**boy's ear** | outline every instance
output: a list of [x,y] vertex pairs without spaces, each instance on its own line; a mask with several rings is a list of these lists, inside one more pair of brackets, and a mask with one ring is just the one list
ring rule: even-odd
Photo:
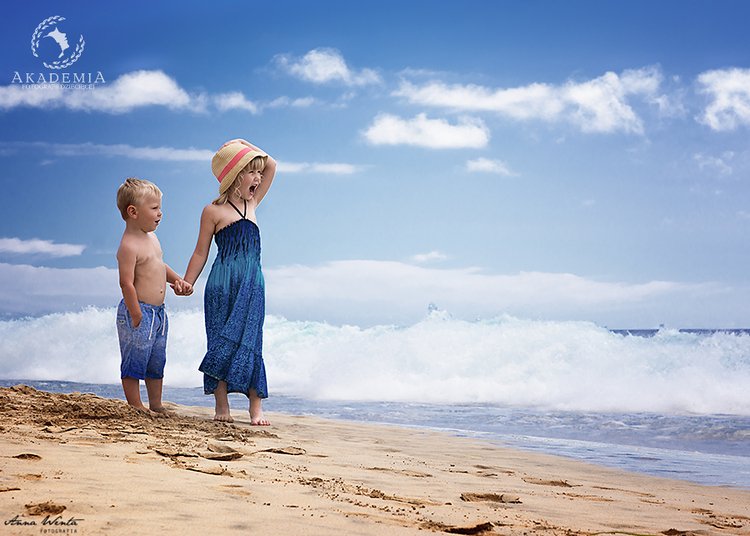
[[137,208],[133,205],[128,205],[126,211],[129,217],[136,217],[137,215]]

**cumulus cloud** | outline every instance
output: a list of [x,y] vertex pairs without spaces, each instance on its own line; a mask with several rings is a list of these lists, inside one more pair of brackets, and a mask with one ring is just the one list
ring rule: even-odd
[[430,119],[424,114],[419,114],[413,118],[406,119],[390,114],[378,114],[372,124],[363,133],[366,140],[373,145],[410,145],[436,149],[465,148],[483,148],[488,144],[490,137],[489,130],[481,119],[466,117],[460,117],[455,125],[443,119]]
[[715,131],[730,131],[742,126],[750,126],[750,69],[731,68],[727,69],[713,70],[702,73],[698,78],[699,92],[708,96],[709,102],[705,109],[703,115],[697,119]]
[[378,73],[371,69],[356,70],[349,67],[340,51],[330,48],[317,48],[307,52],[302,58],[296,58],[290,55],[280,55],[276,57],[276,63],[290,74],[303,80],[317,84],[336,83],[341,83],[348,86],[362,86],[372,84],[378,84],[382,81]]
[[243,93],[239,92],[231,92],[227,93],[219,94],[212,97],[217,108],[221,111],[240,110],[249,112],[253,114],[259,113],[259,108],[257,104],[247,99]]
[[49,240],[33,239],[25,240],[17,238],[0,238],[0,253],[19,255],[39,255],[58,258],[61,257],[78,256],[82,254],[86,246],[77,244],[57,243]]
[[117,114],[127,112],[146,106],[161,106],[171,109],[181,109],[202,110],[205,105],[205,97],[198,95],[189,95],[177,82],[162,71],[149,71],[141,70],[122,75],[113,81],[102,84],[92,89],[64,89],[55,85],[30,89],[16,85],[0,86],[0,109],[10,109],[18,107],[49,108],[62,108],[85,111],[99,111]]
[[517,174],[512,171],[506,163],[500,160],[495,160],[481,157],[466,162],[466,170],[470,172],[476,172],[496,174],[504,176],[516,176]]
[[96,111],[117,114],[129,112],[147,106],[160,106],[175,110],[204,111],[210,106],[221,112],[242,111],[257,115],[267,108],[280,108],[285,107],[298,108],[309,107],[317,102],[313,97],[293,98],[282,96],[267,102],[261,102],[250,99],[242,92],[234,91],[211,95],[190,93],[179,85],[174,79],[161,71],[141,71],[126,73],[113,81],[98,85],[93,89],[64,89],[56,85],[33,88],[23,88],[20,84],[4,86],[0,86],[0,110],[26,107],[46,109],[59,108],[81,111]]
[[662,79],[660,71],[654,67],[635,70],[627,70],[620,74],[608,72],[597,78],[582,82],[568,82],[562,85],[535,83],[526,86],[511,88],[493,88],[472,84],[447,84],[436,80],[419,85],[404,80],[393,95],[404,99],[413,104],[463,111],[483,111],[497,113],[515,120],[567,121],[578,127],[581,131],[606,133],[619,131],[639,134],[643,132],[643,122],[630,105],[629,97],[640,96],[658,104],[658,93]]

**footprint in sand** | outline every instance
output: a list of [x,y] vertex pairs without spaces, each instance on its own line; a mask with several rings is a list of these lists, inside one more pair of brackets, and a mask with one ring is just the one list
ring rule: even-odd
[[551,480],[528,477],[526,477],[521,479],[527,483],[538,485],[554,486],[559,487],[573,487],[575,486],[564,480]]
[[491,502],[511,504],[520,504],[521,500],[518,496],[504,493],[500,494],[494,493],[461,493],[461,499],[466,502]]
[[66,508],[66,506],[56,504],[50,501],[46,501],[46,502],[34,504],[26,504],[25,507],[27,515],[33,516],[52,515],[56,515],[62,513]]
[[11,457],[18,459],[30,460],[37,461],[42,459],[42,457],[36,454],[32,453],[22,453]]
[[395,469],[380,467],[368,467],[365,469],[372,471],[388,472],[418,478],[426,478],[434,476],[432,474],[417,471],[409,470]]
[[432,521],[427,521],[420,526],[420,528],[438,532],[444,532],[454,534],[479,535],[491,532],[493,532],[495,524],[491,522],[487,522],[469,526],[454,526]]
[[257,451],[254,453],[264,452],[280,454],[293,455],[302,455],[307,454],[305,450],[301,448],[292,446],[286,446],[288,447],[274,448],[270,448]]
[[17,476],[22,479],[24,480],[33,481],[42,480],[43,476],[42,474],[22,474]]

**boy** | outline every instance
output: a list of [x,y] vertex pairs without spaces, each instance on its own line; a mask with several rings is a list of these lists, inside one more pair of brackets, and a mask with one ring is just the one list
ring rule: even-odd
[[158,187],[149,181],[129,177],[119,188],[117,194],[117,205],[126,224],[117,255],[120,285],[123,296],[117,310],[117,325],[121,354],[121,376],[123,388],[128,404],[141,411],[149,412],[140,399],[139,380],[144,378],[147,389],[150,410],[162,414],[167,413],[161,401],[163,373],[166,357],[167,317],[164,307],[166,285],[168,281],[178,296],[192,293],[192,286],[182,279],[163,261],[161,248],[154,231],[162,219],[161,204],[162,194]]

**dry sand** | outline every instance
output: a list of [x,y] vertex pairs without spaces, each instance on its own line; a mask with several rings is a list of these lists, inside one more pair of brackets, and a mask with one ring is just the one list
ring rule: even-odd
[[750,534],[750,491],[698,485],[617,471],[559,457],[529,453],[430,431],[325,420],[313,417],[270,414],[272,428],[250,427],[248,416],[235,412],[235,424],[213,422],[210,409],[169,405],[175,416],[157,419],[134,411],[121,401],[100,398],[89,394],[52,394],[21,386],[0,390],[0,523],[1,534],[189,534],[336,535],[477,534],[530,535],[629,534],[633,535]]

